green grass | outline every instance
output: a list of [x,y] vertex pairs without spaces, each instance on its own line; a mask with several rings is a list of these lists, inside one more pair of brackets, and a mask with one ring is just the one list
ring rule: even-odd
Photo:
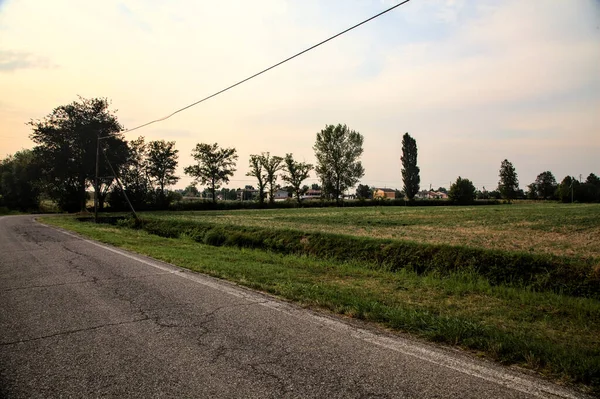
[[555,255],[591,259],[600,264],[600,204],[573,204],[541,203],[488,206],[456,207],[394,207],[289,209],[185,212],[149,212],[140,214],[146,219],[191,220],[228,225],[268,227],[313,232],[320,232],[436,244],[460,245],[470,247]]
[[99,240],[200,272],[226,279],[309,306],[328,310],[341,314],[380,323],[396,330],[408,332],[433,341],[459,346],[508,364],[515,364],[534,369],[561,381],[579,383],[596,392],[600,392],[600,301],[587,298],[577,298],[549,292],[536,292],[530,289],[491,284],[479,274],[469,270],[446,274],[435,272],[419,274],[407,269],[390,272],[363,262],[342,262],[307,256],[296,256],[243,248],[209,246],[194,241],[191,237],[167,238],[121,227],[77,222],[73,217],[44,218],[44,222],[70,229]]

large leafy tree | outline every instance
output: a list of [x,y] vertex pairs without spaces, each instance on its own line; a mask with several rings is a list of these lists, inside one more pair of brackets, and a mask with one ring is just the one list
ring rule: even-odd
[[405,194],[409,200],[412,200],[418,192],[420,187],[420,177],[419,175],[420,169],[417,165],[417,157],[418,153],[417,149],[416,140],[407,133],[405,133],[402,140],[402,155],[401,157],[402,167],[401,171],[404,185],[404,190]]
[[165,187],[175,184],[180,178],[174,174],[178,164],[178,150],[175,149],[175,141],[156,140],[148,143],[147,152],[147,172],[149,177],[157,188],[158,200],[158,204],[162,206],[166,205]]
[[363,144],[364,138],[360,133],[350,129],[345,125],[337,124],[339,125],[327,125],[324,129],[317,133],[316,142],[313,147],[317,159],[316,172],[322,183],[323,189],[328,197],[333,198],[339,203],[342,199],[344,190],[354,186],[364,174],[364,169],[359,159],[363,152]]
[[501,163],[501,167],[499,171],[499,177],[498,190],[501,194],[503,198],[507,199],[509,202],[517,197],[519,193],[519,184],[517,174],[515,169],[511,162],[506,159]]
[[269,203],[274,203],[274,194],[276,189],[277,173],[279,171],[282,169],[283,158],[278,156],[271,156],[269,152],[268,152],[261,155],[260,161],[265,174],[265,182],[270,187],[268,188],[269,194]]
[[536,179],[533,187],[529,187],[530,189],[535,188],[537,198],[546,199],[550,199],[554,197],[557,187],[557,183],[555,178],[551,171],[546,171],[539,174]]
[[40,186],[40,170],[38,161],[31,150],[22,150],[0,161],[0,205],[6,206],[12,209],[17,209],[22,211],[33,210],[37,210],[39,206]]
[[298,203],[301,203],[302,182],[308,178],[311,170],[313,169],[313,165],[307,163],[295,161],[293,158],[293,154],[289,153],[285,156],[283,168],[284,172],[282,179],[290,185]]
[[246,174],[246,176],[251,176],[257,178],[259,195],[258,198],[260,206],[262,207],[264,203],[265,194],[266,178],[262,160],[263,154],[260,155],[252,154],[249,160],[249,170]]
[[472,182],[468,179],[464,179],[459,176],[456,181],[456,182],[451,185],[449,193],[449,197],[452,202],[463,205],[472,203],[475,199],[476,195],[476,189]]
[[185,173],[193,177],[203,185],[207,185],[211,194],[213,202],[216,202],[216,190],[220,188],[222,184],[229,182],[229,178],[236,171],[235,167],[238,156],[235,148],[220,148],[217,143],[209,144],[199,143],[192,152],[192,156],[197,163],[194,165],[188,166],[184,168]]
[[85,209],[87,196],[86,189],[91,183],[94,187],[95,195],[99,196],[102,189],[101,184],[108,186],[113,183],[113,178],[101,179],[98,185],[94,184],[95,180],[97,149],[100,143],[99,175],[105,177],[113,175],[107,161],[116,169],[127,160],[127,146],[120,133],[123,129],[113,111],[109,110],[109,101],[104,98],[85,99],[80,97],[78,101],[57,107],[42,120],[31,120],[29,124],[33,130],[30,137],[37,145],[34,149],[35,157],[42,161],[42,169],[49,192],[63,210],[72,211]]

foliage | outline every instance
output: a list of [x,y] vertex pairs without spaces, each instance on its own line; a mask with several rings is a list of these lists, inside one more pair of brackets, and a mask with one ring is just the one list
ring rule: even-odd
[[198,143],[192,152],[192,156],[198,164],[189,166],[184,169],[185,173],[193,177],[204,185],[208,185],[212,195],[212,201],[216,203],[216,190],[220,188],[222,184],[229,182],[229,177],[233,175],[236,170],[235,165],[238,158],[235,148],[219,148],[218,143],[210,144]]
[[498,185],[498,190],[501,194],[503,198],[508,200],[509,202],[514,199],[516,199],[519,194],[519,187],[517,174],[514,167],[511,162],[506,159],[501,163],[499,174],[500,179]]
[[[147,209],[154,201],[152,186],[150,179],[147,172],[147,153],[148,147],[143,137],[141,136],[136,139],[128,142],[128,156],[126,162],[122,164],[119,170],[119,177],[123,185],[126,189],[126,194],[134,209]],[[111,210],[127,210],[128,208],[124,193],[119,185],[114,185],[109,195],[108,200],[110,204]]]
[[591,173],[584,183],[580,183],[576,178],[570,176],[566,176],[558,187],[556,191],[559,200],[566,203],[569,202],[600,202],[600,184],[595,174]]
[[[86,189],[89,184],[94,184],[97,148],[100,144],[99,176],[113,176],[106,159],[117,169],[127,160],[127,146],[121,135],[122,127],[113,112],[108,109],[109,101],[104,98],[85,99],[80,97],[78,101],[57,107],[43,119],[29,122],[33,130],[30,137],[37,145],[34,149],[35,158],[42,162],[41,169],[46,179],[45,183],[50,195],[64,211],[73,211],[85,209],[87,197]],[[113,178],[101,179],[106,186],[111,186]],[[95,192],[98,197],[102,187],[94,185]]]
[[539,174],[536,179],[535,182],[528,186],[529,188],[529,192],[535,192],[535,198],[544,199],[553,199],[557,188],[557,184],[554,176],[551,171],[546,171]]
[[326,128],[317,133],[316,142],[313,147],[317,161],[316,172],[321,180],[326,196],[339,202],[342,200],[344,191],[355,185],[364,174],[364,169],[359,159],[363,152],[363,137],[360,133],[350,129],[345,125],[338,124],[337,126],[331,125],[326,125]]
[[182,196],[193,197],[197,197],[201,194],[200,193],[195,184],[189,184],[184,190],[182,194],[184,195]]
[[298,205],[301,201],[301,193],[306,191],[301,188],[302,182],[308,178],[311,170],[313,169],[313,165],[307,163],[295,161],[293,158],[293,154],[289,153],[285,156],[283,168],[284,172],[282,176],[282,180],[290,184],[293,194],[295,194]]
[[16,209],[22,211],[37,210],[39,206],[39,199],[41,190],[39,162],[35,157],[33,151],[29,150],[22,150],[0,161],[0,205],[5,206],[11,209]]
[[264,173],[263,166],[262,158],[264,157],[264,153],[260,155],[254,154],[250,154],[249,165],[249,170],[245,175],[257,178],[258,184],[258,192],[259,190],[258,198],[261,208],[264,203],[265,195],[266,177]]
[[274,204],[274,199],[276,187],[277,172],[282,169],[283,158],[278,156],[271,156],[269,152],[265,153],[262,153],[260,157],[260,162],[264,171],[264,182],[269,185],[269,203]]
[[419,191],[420,185],[420,178],[419,174],[420,170],[417,164],[417,158],[418,152],[416,142],[417,141],[407,133],[405,133],[402,140],[402,154],[401,158],[402,164],[402,170],[401,170],[404,186],[403,190],[406,196],[409,200],[413,200],[415,196]]
[[476,189],[472,182],[468,179],[464,179],[459,176],[456,181],[456,182],[451,185],[449,193],[449,197],[451,201],[457,204],[464,205],[473,203],[475,199]]
[[180,179],[174,174],[177,166],[178,151],[174,147],[176,142],[172,141],[157,140],[149,142],[147,148],[147,172],[148,176],[157,186],[158,204],[167,207],[165,192],[165,187],[175,184]]
[[358,184],[356,191],[356,194],[357,198],[362,200],[367,199],[372,199],[373,193],[371,188],[367,185]]

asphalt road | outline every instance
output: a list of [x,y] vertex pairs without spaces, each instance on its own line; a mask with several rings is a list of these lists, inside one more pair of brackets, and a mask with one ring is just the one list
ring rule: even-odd
[[309,311],[264,295],[160,262],[86,240],[80,237],[39,224],[30,216],[0,217],[0,396],[20,398],[81,397],[318,398],[484,398],[577,397],[574,393],[549,383],[451,351],[382,332],[358,323]]

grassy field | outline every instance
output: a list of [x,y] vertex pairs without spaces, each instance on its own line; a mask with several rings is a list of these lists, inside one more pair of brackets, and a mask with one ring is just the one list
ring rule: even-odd
[[[596,393],[600,393],[600,303],[597,299],[564,295],[517,285],[491,284],[488,279],[470,268],[444,274],[434,271],[422,273],[406,268],[392,272],[358,260],[341,261],[329,258],[278,254],[270,251],[203,244],[210,235],[210,230],[201,241],[189,234],[168,238],[122,226],[96,225],[61,216],[45,218],[44,222],[55,224],[102,241],[217,277],[223,278],[309,306],[379,323],[393,329],[411,333],[429,340],[465,348],[478,355],[533,369],[559,381],[581,384]],[[599,260],[598,237],[600,205],[539,205],[514,206],[415,208],[291,209],[285,210],[167,213],[141,214],[147,220],[161,221],[167,226],[173,221],[207,223],[225,226],[300,230],[345,234],[363,239],[365,235],[424,242],[468,245],[473,247],[523,251]],[[553,242],[531,236],[539,233],[554,236]],[[522,246],[524,239],[538,243],[530,250]],[[589,237],[585,246],[576,237]],[[455,230],[463,234],[463,240],[458,240]],[[504,241],[496,242],[498,236],[504,237]],[[483,237],[470,237],[477,232]]]
[[526,204],[522,205],[508,205],[465,207],[380,207],[358,208],[325,208],[270,210],[257,210],[142,213],[143,217],[149,219],[194,220],[228,225],[253,226],[291,229],[303,231],[323,232],[440,244],[460,245],[483,248],[589,258],[600,260],[600,204]]

